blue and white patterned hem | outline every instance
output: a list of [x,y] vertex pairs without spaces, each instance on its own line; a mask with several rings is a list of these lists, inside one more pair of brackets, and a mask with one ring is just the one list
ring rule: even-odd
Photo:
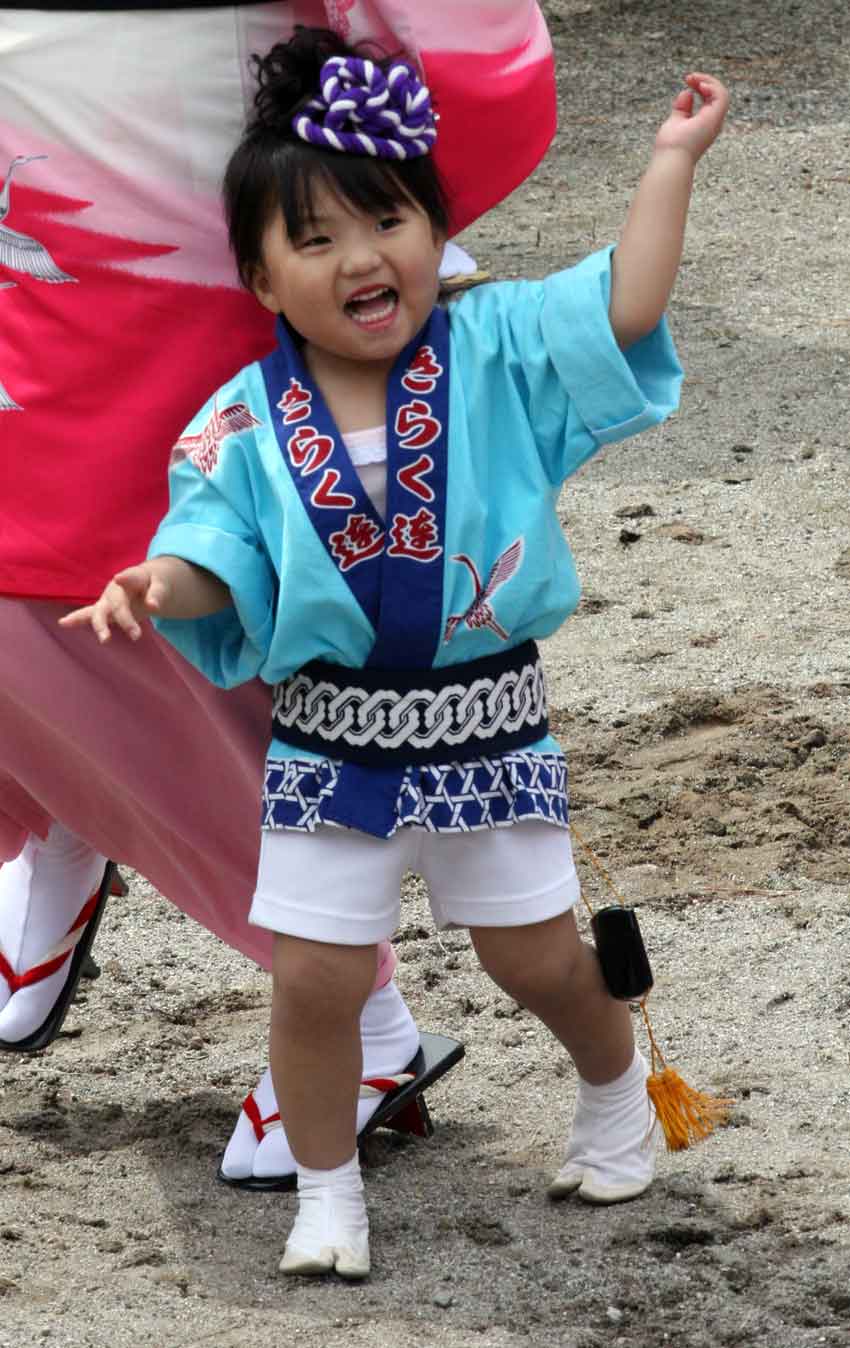
[[[522,820],[537,818],[564,828],[568,827],[567,767],[562,754],[518,751],[468,762],[410,767],[405,770],[394,812],[394,822],[386,836],[391,837],[399,827],[411,825],[433,832],[458,833],[510,826]],[[341,764],[335,760],[294,760],[268,760],[263,793],[262,828],[313,832],[324,823],[338,785]]]

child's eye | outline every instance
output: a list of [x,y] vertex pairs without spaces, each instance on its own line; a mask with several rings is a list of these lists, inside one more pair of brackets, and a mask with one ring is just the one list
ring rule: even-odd
[[330,236],[324,235],[307,236],[301,240],[298,245],[299,249],[308,249],[326,246],[331,242]]
[[395,228],[403,223],[401,216],[395,215],[380,218],[377,224],[378,231],[386,232]]

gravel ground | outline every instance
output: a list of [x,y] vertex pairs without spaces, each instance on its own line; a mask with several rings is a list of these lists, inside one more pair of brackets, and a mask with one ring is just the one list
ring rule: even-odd
[[[695,65],[727,79],[734,97],[729,127],[701,167],[672,323],[688,375],[681,410],[664,428],[602,454],[563,493],[563,516],[586,588],[580,611],[546,649],[556,723],[570,758],[574,822],[640,913],[656,976],[653,1024],[667,1056],[690,1080],[734,1097],[733,1123],[694,1151],[664,1158],[651,1195],[610,1211],[544,1201],[573,1102],[574,1074],[545,1034],[477,971],[465,933],[434,937],[421,888],[412,879],[399,940],[399,981],[422,1026],[462,1037],[468,1056],[428,1097],[437,1132],[428,1144],[380,1133],[364,1149],[376,1268],[365,1285],[280,1279],[275,1270],[293,1209],[291,1196],[245,1196],[216,1185],[215,1166],[242,1096],[265,1062],[266,976],[182,917],[139,878],[108,910],[96,945],[103,976],[85,987],[57,1043],[35,1059],[4,1059],[0,1105],[0,1343],[82,1348],[281,1342],[301,1348],[608,1348],[850,1344],[850,980],[844,948],[848,936],[850,539],[847,524],[849,307],[835,277],[845,275],[850,194],[849,57],[845,0],[767,0],[748,6],[713,0],[692,14],[664,0],[544,4],[558,50],[562,124],[552,153],[532,181],[464,239],[495,275],[541,275],[613,238],[680,74]],[[586,868],[591,901],[605,900],[595,870]]]

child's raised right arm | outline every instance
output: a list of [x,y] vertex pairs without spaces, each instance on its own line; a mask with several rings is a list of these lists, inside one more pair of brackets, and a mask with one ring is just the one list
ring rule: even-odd
[[114,576],[95,603],[78,609],[59,619],[61,626],[74,627],[90,624],[101,643],[110,639],[112,623],[116,624],[134,641],[142,635],[141,621],[153,617],[176,619],[196,619],[215,613],[229,606],[231,599],[230,589],[210,571],[175,556],[162,555],[125,569]]
[[653,155],[632,203],[613,260],[609,313],[612,329],[621,348],[625,348],[653,330],[666,309],[680,262],[695,166],[721,130],[728,106],[729,93],[720,81],[709,75],[693,72],[685,77],[686,88],[675,98],[671,112],[657,133]]

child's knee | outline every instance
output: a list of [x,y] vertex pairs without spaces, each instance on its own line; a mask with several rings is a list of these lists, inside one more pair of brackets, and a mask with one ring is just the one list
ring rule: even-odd
[[530,1001],[540,989],[554,984],[565,986],[575,979],[582,971],[588,950],[578,935],[571,911],[559,918],[526,927],[474,929],[471,933],[476,952],[483,969],[491,978],[519,1002]]
[[360,1014],[374,982],[377,957],[376,946],[360,947],[331,945],[283,935],[275,935],[272,965],[274,1009],[304,1016],[322,1016],[328,1013],[339,1019],[347,1019]]

